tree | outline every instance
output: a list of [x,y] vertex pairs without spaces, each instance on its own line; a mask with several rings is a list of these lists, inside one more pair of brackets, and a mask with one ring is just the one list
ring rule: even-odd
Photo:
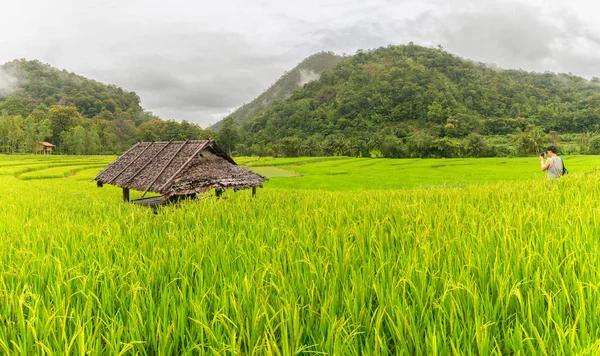
[[7,98],[4,102],[0,102],[0,111],[5,110],[9,116],[13,116],[20,115],[21,117],[25,117],[29,114],[29,110],[28,110],[23,97],[19,95],[14,95]]
[[60,138],[62,133],[71,129],[77,126],[83,125],[84,120],[80,113],[78,112],[76,106],[71,106],[55,105],[49,108],[48,115],[51,125],[53,138],[54,137]]
[[475,133],[471,133],[467,138],[467,149],[469,154],[473,157],[480,157],[486,152],[487,148],[487,143],[485,139],[480,135]]
[[132,121],[128,120],[115,120],[110,122],[109,126],[110,130],[115,136],[117,139],[117,143],[120,149],[123,150],[127,148],[130,144],[134,143],[137,135],[137,129]]
[[305,150],[305,154],[309,156],[317,156],[322,154],[322,148],[324,140],[324,137],[320,134],[310,135],[305,141],[304,144]]
[[406,148],[402,140],[393,135],[385,136],[380,144],[380,150],[383,156],[387,158],[398,158],[405,157],[407,153]]
[[560,133],[559,133],[555,131],[550,131],[549,134],[550,139],[550,143],[556,147],[560,145],[561,140]]
[[166,139],[164,133],[165,131],[165,122],[159,119],[153,119],[143,123],[139,127],[139,137],[141,141],[158,141]]
[[429,156],[431,148],[433,141],[433,137],[425,133],[421,132],[417,132],[408,138],[407,143],[408,148],[408,152],[411,157],[416,157],[423,158]]
[[231,154],[233,148],[235,148],[235,144],[238,143],[240,135],[238,130],[235,124],[233,117],[231,116],[223,120],[221,128],[218,133],[217,140],[219,145],[227,150],[228,154]]
[[49,119],[45,118],[45,115],[38,115],[35,111],[30,115],[24,119],[23,125],[24,135],[23,139],[26,146],[31,152],[35,151],[35,148],[39,142],[45,141],[51,137],[52,137],[52,130],[51,123]]
[[20,115],[12,116],[8,115],[4,110],[0,116],[0,138],[2,141],[3,152],[8,153],[14,153],[19,151],[23,144],[23,137],[24,133],[23,128],[23,119]]
[[296,137],[286,137],[278,141],[281,146],[282,152],[286,157],[297,157],[299,154],[302,142],[300,138]]
[[254,144],[250,147],[250,151],[255,154],[261,157],[267,156],[269,154],[267,145],[266,145],[264,141],[260,141],[260,142]]
[[113,113],[115,113],[117,110],[118,106],[114,99],[110,99],[104,102],[105,109]]
[[434,140],[431,145],[431,149],[434,155],[434,156],[447,158],[460,157],[461,155],[461,143],[459,140],[446,137],[445,137]]
[[115,119],[115,115],[111,112],[109,111],[105,108],[103,108],[98,115],[95,115],[94,118],[96,118],[104,120],[111,121]]
[[99,136],[97,126],[93,125],[85,132],[84,143],[84,153],[88,155],[98,154],[101,145],[101,141]]
[[590,154],[594,154],[595,155],[600,154],[600,135],[596,135],[589,139],[588,153]]
[[121,152],[121,150],[118,146],[117,141],[117,136],[113,132],[115,127],[112,125],[112,121],[108,121],[95,118],[93,121],[93,125],[97,127],[97,132],[99,136],[101,144],[99,149],[99,153],[110,153],[112,154]]
[[427,119],[433,122],[437,123],[441,123],[445,121],[446,121],[447,115],[447,114],[440,103],[438,101],[434,101],[430,106],[429,104],[427,115]]
[[332,135],[328,135],[325,139],[323,146],[322,146],[325,154],[330,156],[335,155],[335,156],[344,154],[346,150],[347,140],[343,135],[339,134],[334,134]]
[[590,134],[587,132],[583,132],[579,137],[577,141],[578,146],[579,144],[580,149],[580,153],[584,154],[588,154],[590,149],[589,145],[590,143]]
[[204,139],[208,138],[205,134],[201,127],[196,124],[191,123],[185,120],[183,120],[179,125],[182,139],[188,139],[193,140]]
[[137,127],[144,123],[155,119],[160,119],[150,111],[143,111],[134,116],[133,120]]
[[528,125],[525,131],[516,134],[514,138],[514,143],[522,154],[528,154],[539,153],[548,140],[548,135],[543,132],[542,129],[534,125]]
[[63,131],[60,138],[63,143],[64,147],[64,151],[69,154],[79,155],[84,154],[86,149],[85,145],[86,141],[86,134],[85,129],[81,126],[77,126],[67,131]]

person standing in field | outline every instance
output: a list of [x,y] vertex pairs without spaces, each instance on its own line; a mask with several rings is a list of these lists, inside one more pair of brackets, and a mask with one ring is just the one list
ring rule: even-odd
[[[549,179],[554,178],[558,178],[562,175],[563,171],[563,163],[561,158],[556,155],[557,151],[556,146],[549,146],[547,149],[547,153],[540,154],[541,167],[542,171],[547,171],[547,175]],[[545,158],[547,158],[545,162],[544,161]]]

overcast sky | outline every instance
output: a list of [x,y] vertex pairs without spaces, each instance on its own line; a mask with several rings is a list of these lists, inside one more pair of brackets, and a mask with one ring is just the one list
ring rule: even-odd
[[142,106],[164,119],[189,120],[205,127],[219,120],[238,107],[252,100],[278,78],[308,56],[319,51],[353,54],[358,50],[411,42],[427,46],[441,45],[448,51],[469,59],[496,64],[501,67],[540,71],[568,72],[588,78],[600,76],[600,24],[597,20],[600,8],[593,0],[548,1],[432,0],[223,0],[219,1],[191,0],[98,0],[94,1],[68,0],[23,0],[2,2],[0,26],[0,64],[18,58],[34,59],[106,83],[114,84],[136,93],[142,98]]

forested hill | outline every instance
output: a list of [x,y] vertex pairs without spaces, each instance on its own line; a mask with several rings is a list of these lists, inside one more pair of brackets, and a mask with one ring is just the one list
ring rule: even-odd
[[590,149],[590,141],[600,124],[600,81],[596,78],[590,81],[570,74],[534,73],[518,70],[502,70],[461,58],[445,51],[409,44],[361,52],[339,63],[331,70],[325,71],[317,81],[310,82],[288,99],[275,104],[241,127],[229,125],[221,135],[236,141],[236,150],[243,154],[276,154],[281,155],[326,154],[366,155],[379,154],[391,157],[440,157],[510,155],[531,153],[551,142],[570,150],[585,153]]
[[29,61],[21,59],[12,61],[0,66],[0,152],[6,153],[35,151],[35,142],[48,141],[56,145],[58,152],[76,154],[119,153],[141,140],[196,139],[205,138],[213,134],[191,123],[161,120],[140,106],[140,99],[136,93],[127,91],[114,85],[107,85],[64,70],[60,70],[38,61]]
[[[271,106],[274,102],[287,99],[297,90],[310,81],[318,79],[323,71],[333,68],[333,67],[344,58],[331,52],[320,52],[310,56],[304,60],[293,69],[282,76],[271,86],[250,103],[245,104],[232,113],[229,117],[233,118],[236,123],[242,124],[254,118],[258,112]],[[219,130],[223,122],[221,121],[209,127],[214,130]]]
[[[57,105],[76,106],[81,114],[86,117],[91,118],[101,113],[104,108],[112,113],[127,112],[134,114],[142,112],[140,104],[140,98],[133,92],[129,92],[113,85],[107,85],[64,70],[59,70],[38,61],[16,60],[4,64],[0,67],[4,72],[12,76],[16,81],[17,86],[11,93],[14,102],[10,108],[25,117],[41,104],[48,106]],[[8,95],[0,93],[0,99]]]

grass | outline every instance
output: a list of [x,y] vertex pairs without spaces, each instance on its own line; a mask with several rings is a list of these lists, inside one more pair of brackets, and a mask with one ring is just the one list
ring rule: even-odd
[[[548,182],[533,159],[510,159],[510,168],[500,160],[341,160],[268,166],[277,169],[296,169],[304,176],[272,178],[253,200],[248,193],[225,193],[226,199],[202,199],[163,209],[155,217],[149,209],[120,202],[121,190],[108,185],[101,189],[88,181],[95,169],[85,169],[68,178],[44,178],[45,174],[0,175],[0,349],[3,354],[277,354],[394,355],[433,354],[596,354],[600,352],[600,248],[596,240],[600,233],[600,174],[595,170],[599,157],[569,157],[564,160],[573,173],[557,182]],[[55,173],[91,164],[67,157]],[[17,165],[24,161],[0,155],[0,167],[9,161]],[[28,166],[39,168],[39,162],[23,156]],[[411,166],[404,179],[395,176]],[[415,178],[420,170],[422,185]]]
[[[369,159],[351,158],[329,161],[313,162],[301,165],[277,165],[280,168],[297,172],[301,175],[290,179],[275,177],[265,184],[270,188],[299,189],[314,189],[331,191],[407,189],[425,186],[462,186],[468,184],[485,184],[509,181],[523,181],[542,178],[546,174],[540,170],[539,158],[493,158],[471,159]],[[572,156],[563,158],[571,174],[591,171],[600,167],[600,156]]]
[[283,169],[278,167],[270,166],[263,167],[252,167],[251,169],[255,172],[260,174],[268,178],[279,177],[292,177],[302,175],[299,173],[294,171]]
[[284,158],[262,157],[239,157],[234,159],[238,164],[243,165],[250,167],[278,166],[287,165],[294,165],[294,166],[312,163],[321,162],[328,162],[342,160],[346,160],[350,158],[341,156],[337,156],[333,157],[300,157]]
[[98,172],[106,166],[106,164],[97,164],[93,165],[56,165],[51,168],[37,169],[33,171],[28,171],[19,175],[19,178],[23,180],[38,179],[61,178],[71,176],[75,174],[80,171],[89,170],[93,170],[96,172]]

